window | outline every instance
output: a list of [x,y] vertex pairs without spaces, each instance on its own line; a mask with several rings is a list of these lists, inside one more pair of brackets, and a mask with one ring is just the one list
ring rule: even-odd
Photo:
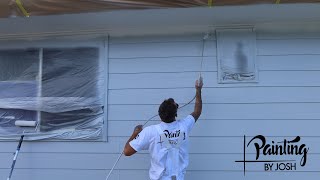
[[[104,60],[105,54],[104,41],[90,42],[74,42],[58,41],[52,42],[48,41],[44,42],[25,44],[21,47],[17,44],[10,47],[0,49],[0,138],[8,138],[16,136],[28,131],[30,138],[83,139],[101,139],[103,134],[104,110],[105,84],[105,65],[107,64]],[[28,128],[15,126],[15,120],[33,121],[37,121],[37,128]]]
[[256,64],[256,38],[255,31],[251,28],[243,28],[237,29],[216,29],[217,43],[218,72],[219,83],[230,83],[253,82],[258,82],[258,76]]

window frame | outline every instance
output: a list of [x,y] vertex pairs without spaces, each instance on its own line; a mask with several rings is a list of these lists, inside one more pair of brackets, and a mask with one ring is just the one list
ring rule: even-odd
[[[216,46],[217,53],[218,75],[218,84],[233,84],[258,83],[259,81],[259,75],[257,58],[256,45],[256,33],[254,27],[226,27],[224,28],[217,28],[215,32],[216,32],[216,38],[217,48]],[[249,50],[247,51],[242,50],[242,54],[249,57],[247,61],[248,65],[253,67],[253,72],[247,71],[247,73],[252,73],[254,74],[253,79],[246,79],[240,80],[236,78],[224,79],[223,73],[227,72],[223,70],[224,66],[223,67],[224,62],[228,61],[229,55],[231,52],[235,53],[232,48],[227,46],[233,45],[236,43],[240,43],[250,44],[246,48],[242,48]],[[240,77],[242,75],[246,73],[232,72],[232,76]],[[241,68],[237,62],[238,60],[232,58],[233,63],[237,63],[237,66],[233,68]],[[227,36],[233,36],[232,43],[230,44],[231,39]],[[226,50],[229,53],[225,53]],[[228,43],[225,42],[230,42]]]
[[[39,61],[41,64],[41,59],[40,59],[43,54],[42,50],[46,48],[79,48],[83,47],[88,48],[92,47],[99,48],[99,55],[98,66],[102,73],[101,76],[103,76],[103,84],[102,89],[98,89],[98,94],[100,94],[102,98],[103,111],[103,118],[102,133],[100,138],[87,140],[81,139],[47,139],[44,141],[101,141],[106,142],[108,138],[107,137],[107,128],[108,106],[107,104],[108,100],[108,83],[109,75],[108,71],[109,61],[108,56],[109,40],[109,36],[103,36],[99,37],[77,36],[65,36],[50,38],[42,38],[33,40],[19,39],[20,40],[2,41],[0,39],[0,50],[6,50],[31,49],[39,49]],[[42,77],[35,81],[41,81]],[[42,73],[39,70],[38,74]],[[40,124],[41,118],[38,123]],[[39,63],[39,69],[41,67]],[[0,137],[0,141],[4,141],[1,139]],[[10,139],[14,141],[14,138]],[[41,82],[39,87],[41,87]]]

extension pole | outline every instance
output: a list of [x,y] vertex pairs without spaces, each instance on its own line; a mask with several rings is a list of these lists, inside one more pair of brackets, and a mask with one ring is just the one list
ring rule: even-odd
[[23,142],[24,135],[22,135],[19,142],[17,149],[14,155],[13,161],[11,166],[11,170],[8,178],[6,179],[9,180],[10,180],[15,166],[16,160],[20,150],[22,142]]

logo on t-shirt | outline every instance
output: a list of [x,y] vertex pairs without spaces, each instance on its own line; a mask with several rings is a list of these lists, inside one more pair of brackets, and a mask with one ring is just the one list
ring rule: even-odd
[[174,131],[176,132],[171,132],[167,130],[165,130],[163,131],[167,139],[168,138],[176,138],[180,136],[180,130]]
[[162,135],[160,137],[160,142],[157,143],[160,143],[162,145],[163,142],[167,142],[169,144],[173,146],[175,146],[179,145],[180,142],[181,144],[181,140],[185,140],[186,139],[186,135],[185,132],[184,132],[180,130],[173,131],[171,132],[168,130],[164,130]]

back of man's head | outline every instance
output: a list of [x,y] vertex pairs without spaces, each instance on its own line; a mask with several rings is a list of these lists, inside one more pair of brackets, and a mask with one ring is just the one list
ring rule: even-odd
[[163,101],[160,106],[158,112],[160,117],[162,121],[166,123],[170,123],[174,121],[175,121],[175,117],[177,116],[177,111],[178,107],[173,98],[169,98],[169,99]]

